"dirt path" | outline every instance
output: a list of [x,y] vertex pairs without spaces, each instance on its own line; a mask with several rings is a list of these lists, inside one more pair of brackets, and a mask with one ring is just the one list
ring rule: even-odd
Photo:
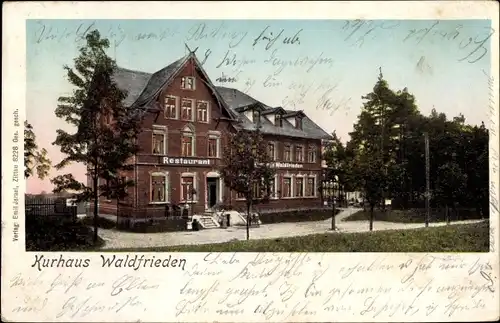
[[[199,231],[168,232],[166,233],[151,233],[145,234],[124,232],[113,230],[99,229],[99,235],[107,242],[103,249],[124,248],[137,248],[182,245],[217,243],[227,242],[233,240],[246,240],[246,232],[245,227],[231,227],[227,229],[211,229]],[[250,233],[250,239],[270,239],[324,233],[331,233],[331,218],[326,220],[311,222],[287,223],[282,223],[262,225],[257,228],[251,228]],[[336,217],[336,225],[339,232],[364,232],[369,231],[369,221],[342,221],[347,217],[362,209],[356,208],[348,208],[340,212]],[[424,224],[411,224],[374,221],[374,231],[385,230],[412,229],[424,227]],[[482,222],[481,220],[453,222],[452,224],[456,224]],[[430,227],[446,225],[446,223],[431,223]]]

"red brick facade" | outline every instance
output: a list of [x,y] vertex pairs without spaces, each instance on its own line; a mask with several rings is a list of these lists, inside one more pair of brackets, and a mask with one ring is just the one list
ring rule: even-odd
[[[181,68],[173,79],[157,95],[155,105],[161,109],[146,113],[138,139],[141,150],[134,159],[134,169],[121,175],[135,181],[135,187],[129,189],[129,196],[119,203],[138,208],[152,210],[160,210],[159,215],[167,203],[181,205],[187,202],[193,205],[194,212],[201,213],[210,208],[214,203],[229,205],[237,209],[244,209],[244,200],[239,199],[235,192],[231,193],[218,176],[217,169],[221,162],[222,149],[228,144],[228,134],[237,130],[231,124],[230,117],[211,87],[207,85],[203,74],[195,68],[196,61],[191,59]],[[275,177],[274,196],[268,203],[259,205],[259,208],[281,209],[322,206],[318,189],[321,178],[321,140],[289,137],[264,134],[264,138],[274,145],[275,154],[277,165],[277,173]],[[100,203],[101,213],[116,213],[116,201],[104,201]],[[196,193],[193,197],[189,196],[189,188],[194,186]],[[291,159],[287,160],[286,149],[290,149]],[[194,89],[182,88],[190,85],[194,79]]]

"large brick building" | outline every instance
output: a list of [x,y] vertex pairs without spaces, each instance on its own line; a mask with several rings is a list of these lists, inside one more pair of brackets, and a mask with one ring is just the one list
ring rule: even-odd
[[[228,134],[241,129],[253,130],[258,124],[268,144],[268,151],[275,161],[276,175],[272,184],[272,196],[271,201],[258,207],[278,209],[302,207],[320,207],[321,202],[318,186],[321,180],[321,155],[322,141],[331,137],[301,111],[290,111],[280,107],[271,107],[235,89],[214,86],[194,54],[190,54],[152,74],[120,68],[116,69],[113,78],[117,85],[129,94],[123,103],[131,109],[144,114],[142,130],[138,138],[141,151],[132,160],[135,169],[121,175],[135,181],[135,187],[129,189],[127,197],[120,204],[147,211],[140,214],[161,214],[167,204],[192,204],[194,212],[201,213],[218,204],[228,204],[237,209],[244,209],[244,200],[225,186],[217,171],[220,166],[223,148],[228,142]],[[100,201],[101,213],[116,213],[116,201]]]

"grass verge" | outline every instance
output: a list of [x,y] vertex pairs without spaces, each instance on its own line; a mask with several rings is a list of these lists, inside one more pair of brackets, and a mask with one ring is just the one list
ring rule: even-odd
[[169,251],[186,252],[485,252],[489,251],[489,224],[487,220],[479,223],[415,229],[411,230],[396,230],[356,233],[339,233],[317,234],[305,236],[275,239],[240,241],[212,244],[163,247],[139,248],[102,250],[106,252],[165,252]]
[[[374,212],[374,221],[385,221],[399,223],[425,223],[426,209],[393,210],[387,210],[386,212],[376,209]],[[450,210],[449,215],[450,217],[450,221],[459,221],[477,219],[481,219],[481,217],[475,210],[467,209],[459,209],[457,213],[455,213]],[[368,221],[370,218],[370,210],[365,211],[361,210],[344,219],[344,221]],[[432,209],[430,213],[430,222],[445,222],[446,218],[445,211],[442,209]]]

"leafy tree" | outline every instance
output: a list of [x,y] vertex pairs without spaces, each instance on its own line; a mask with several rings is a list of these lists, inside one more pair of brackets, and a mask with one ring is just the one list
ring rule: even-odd
[[42,179],[46,178],[48,175],[52,165],[51,160],[47,156],[47,150],[43,148],[39,150],[39,148],[36,142],[36,137],[32,125],[26,121],[24,123],[24,165],[25,163],[24,177],[28,178],[34,175],[35,169],[39,178]]
[[448,209],[450,206],[456,213],[456,203],[464,194],[466,189],[467,177],[456,162],[450,162],[443,165],[438,168],[438,187],[435,192],[436,198],[439,201],[446,207],[446,216],[447,222],[449,222]]
[[247,240],[249,239],[249,230],[251,219],[251,206],[260,203],[268,202],[271,192],[271,180],[275,173],[270,164],[272,160],[268,154],[267,145],[258,129],[255,131],[239,131],[231,136],[229,143],[224,150],[222,166],[219,170],[222,178],[226,186],[232,190],[243,196],[246,202],[247,214],[246,228]]
[[383,167],[383,161],[379,158],[373,158],[371,153],[365,150],[358,160],[357,171],[360,175],[365,200],[367,201],[370,207],[370,213],[369,230],[373,231],[374,212],[374,208],[379,202],[386,203],[382,201],[384,192],[384,188],[387,176],[385,174]]
[[[57,116],[76,128],[76,132],[70,133],[58,128],[56,140],[53,144],[58,145],[66,157],[55,166],[58,170],[72,163],[83,163],[87,169],[87,174],[91,179],[92,185],[77,181],[71,173],[55,177],[52,181],[55,186],[54,192],[59,192],[65,190],[75,191],[75,197],[80,201],[94,201],[94,242],[97,241],[98,200],[100,196],[121,196],[125,187],[130,186],[134,183],[130,181],[124,182],[120,181],[120,172],[131,169],[132,165],[127,162],[139,150],[136,142],[140,121],[136,115],[129,112],[128,108],[121,104],[126,94],[118,88],[111,78],[116,63],[105,53],[109,45],[108,39],[103,39],[98,31],[94,30],[86,35],[86,44],[79,49],[80,55],[74,59],[74,69],[64,65],[68,80],[75,88],[72,96],[63,96],[59,98],[59,104],[55,112]],[[103,180],[100,184],[99,179]]]

